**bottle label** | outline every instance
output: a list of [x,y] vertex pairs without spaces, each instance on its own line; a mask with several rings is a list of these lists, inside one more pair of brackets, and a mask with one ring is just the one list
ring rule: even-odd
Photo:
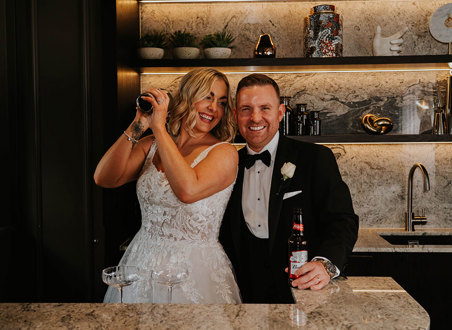
[[298,224],[294,222],[293,224],[293,228],[292,229],[294,230],[303,231],[303,224]]
[[290,278],[294,279],[298,277],[295,275],[295,271],[301,267],[307,262],[308,256],[308,251],[306,250],[302,250],[300,251],[293,251],[289,259],[290,265],[289,269],[290,273]]

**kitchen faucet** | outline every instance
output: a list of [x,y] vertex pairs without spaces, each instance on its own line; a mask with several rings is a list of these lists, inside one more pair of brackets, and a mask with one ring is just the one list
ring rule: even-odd
[[413,178],[415,170],[419,168],[423,176],[424,182],[424,192],[430,190],[430,185],[429,178],[427,170],[424,165],[420,163],[415,163],[410,170],[408,178],[408,197],[406,217],[406,230],[410,232],[415,230],[414,225],[425,225],[427,222],[427,218],[425,215],[424,210],[422,210],[422,216],[416,216],[413,212],[412,208],[413,184]]

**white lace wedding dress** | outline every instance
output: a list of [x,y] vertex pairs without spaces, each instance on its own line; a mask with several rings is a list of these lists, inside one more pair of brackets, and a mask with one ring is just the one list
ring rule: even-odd
[[[239,290],[235,281],[230,262],[218,240],[220,226],[224,212],[234,184],[211,196],[191,204],[182,203],[174,194],[164,173],[158,171],[152,161],[158,145],[154,142],[151,147],[137,183],[137,193],[142,215],[142,224],[140,229],[129,245],[119,264],[138,266],[141,270],[141,280],[123,289],[123,302],[164,302],[166,298],[166,286],[163,288],[154,282],[154,300],[153,295],[151,276],[152,269],[161,264],[172,264],[184,262],[188,265],[189,276],[186,281],[173,287],[172,298],[172,303],[240,303]],[[109,287],[104,298],[104,302],[119,302],[120,298],[117,288]],[[194,161],[190,166],[193,167],[203,160],[209,152],[216,144],[205,149]]]

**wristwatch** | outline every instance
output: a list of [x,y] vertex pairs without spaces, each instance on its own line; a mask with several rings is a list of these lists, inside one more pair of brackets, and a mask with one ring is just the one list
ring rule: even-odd
[[330,277],[331,278],[332,278],[337,275],[337,269],[335,265],[331,262],[327,260],[322,259],[318,258],[320,259],[315,259],[315,261],[318,261],[322,263],[325,269]]

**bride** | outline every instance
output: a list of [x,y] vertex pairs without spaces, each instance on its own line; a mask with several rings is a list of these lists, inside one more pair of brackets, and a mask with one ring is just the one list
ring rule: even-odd
[[[168,113],[169,97],[164,91],[154,88],[147,90],[155,97],[142,97],[153,105],[153,114],[145,114],[139,108],[132,123],[104,155],[97,166],[94,176],[96,184],[106,188],[114,188],[137,179],[137,193],[142,215],[142,225],[121,259],[119,265],[131,265],[140,267],[141,280],[126,288],[122,299],[126,302],[153,302],[151,274],[152,270],[164,265],[172,266],[182,263],[187,264],[189,276],[187,280],[173,288],[172,303],[240,303],[240,295],[229,261],[218,240],[220,224],[235,181],[238,163],[238,155],[235,147],[225,141],[231,141],[235,133],[235,126],[231,108],[230,86],[225,74],[211,68],[192,70],[183,77],[172,108],[167,130],[165,125]],[[119,302],[118,290],[109,287],[103,302]],[[148,128],[152,130],[152,134],[139,139]],[[154,295],[154,301],[163,299]],[[155,291],[162,296],[167,293]]]

